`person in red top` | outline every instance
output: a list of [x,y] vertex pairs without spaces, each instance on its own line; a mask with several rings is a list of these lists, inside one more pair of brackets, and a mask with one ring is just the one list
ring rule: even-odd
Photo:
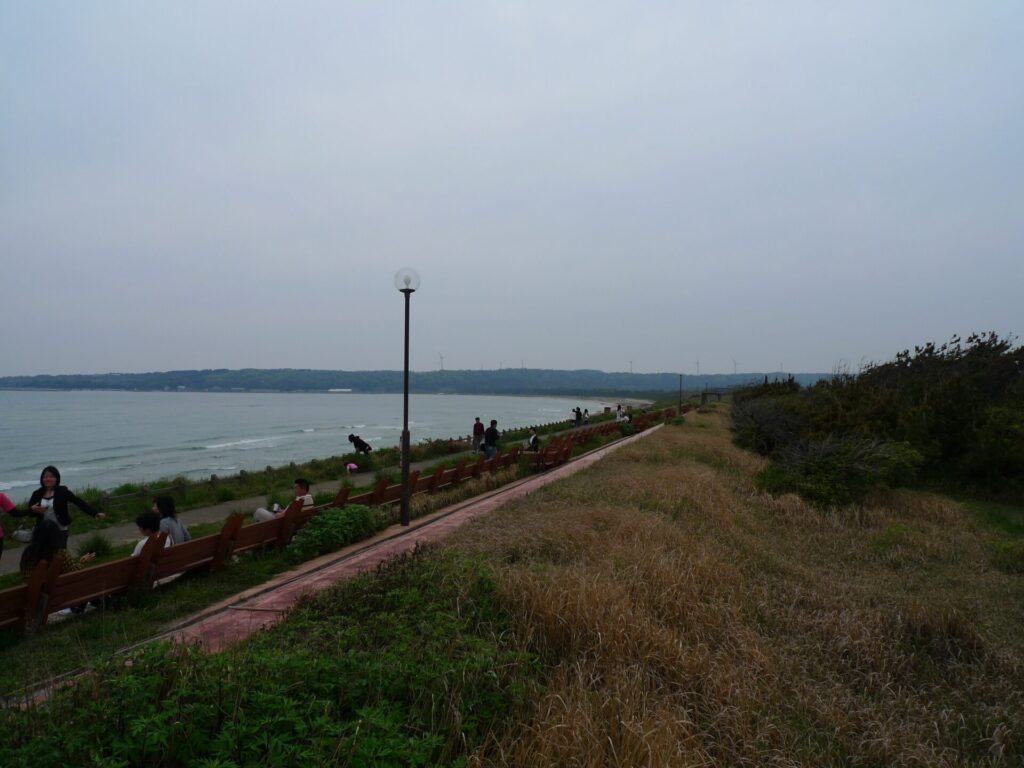
[[481,421],[480,417],[476,417],[473,426],[473,448],[474,452],[478,452],[483,441],[484,437],[485,427]]

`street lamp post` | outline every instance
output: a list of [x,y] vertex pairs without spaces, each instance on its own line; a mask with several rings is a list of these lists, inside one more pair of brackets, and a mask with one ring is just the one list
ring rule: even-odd
[[405,303],[404,347],[403,420],[403,427],[401,435],[401,475],[402,491],[400,511],[400,522],[402,526],[409,526],[409,500],[410,438],[408,426],[409,410],[409,362],[410,300],[411,294],[417,290],[420,284],[420,277],[414,269],[404,268],[396,273],[394,281],[396,288],[404,295]]

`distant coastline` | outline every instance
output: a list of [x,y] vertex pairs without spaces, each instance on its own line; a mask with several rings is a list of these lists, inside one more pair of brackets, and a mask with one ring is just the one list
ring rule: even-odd
[[[142,373],[75,374],[0,377],[0,390],[83,390],[128,391],[362,394],[395,394],[403,391],[402,371],[342,371],[295,369],[209,369]],[[584,396],[614,399],[628,397],[653,398],[680,389],[680,373],[642,373],[516,368],[512,369],[410,372],[410,392],[418,394]],[[821,373],[756,372],[730,374],[682,375],[683,391],[724,390],[768,380],[792,378],[802,385],[809,385],[832,375]]]

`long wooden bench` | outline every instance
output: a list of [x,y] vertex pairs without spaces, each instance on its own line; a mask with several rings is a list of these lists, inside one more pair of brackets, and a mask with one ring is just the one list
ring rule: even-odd
[[238,553],[271,547],[280,547],[287,543],[296,528],[296,518],[302,510],[302,499],[296,499],[291,502],[282,515],[278,515],[267,521],[257,522],[239,527],[232,538],[233,544],[232,552]]
[[156,535],[150,536],[139,555],[125,558],[67,573],[60,573],[61,559],[56,558],[48,564],[47,578],[38,602],[36,623],[40,626],[45,624],[49,615],[66,608],[106,599],[127,593],[129,589],[146,580],[150,564],[156,552],[165,547],[166,531]]
[[237,533],[243,522],[243,516],[238,513],[228,518],[220,532],[161,549],[154,556],[154,565],[151,577],[153,581],[160,581],[169,577],[200,568],[219,568],[229,554]]

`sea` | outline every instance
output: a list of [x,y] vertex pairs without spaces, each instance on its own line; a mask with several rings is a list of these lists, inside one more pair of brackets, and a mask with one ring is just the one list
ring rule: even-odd
[[[62,483],[74,490],[89,487],[110,490],[126,482],[139,483],[180,476],[200,480],[214,474],[222,476],[349,453],[348,434],[358,434],[375,448],[398,445],[402,424],[402,396],[398,394],[316,393],[245,393],[0,390],[0,489],[18,503],[38,487],[41,468],[52,463],[60,470]],[[469,435],[476,415],[486,424],[496,418],[500,430],[569,420],[574,406],[597,414],[612,403],[594,400],[538,397],[450,395],[410,395],[409,424],[411,443]]]

